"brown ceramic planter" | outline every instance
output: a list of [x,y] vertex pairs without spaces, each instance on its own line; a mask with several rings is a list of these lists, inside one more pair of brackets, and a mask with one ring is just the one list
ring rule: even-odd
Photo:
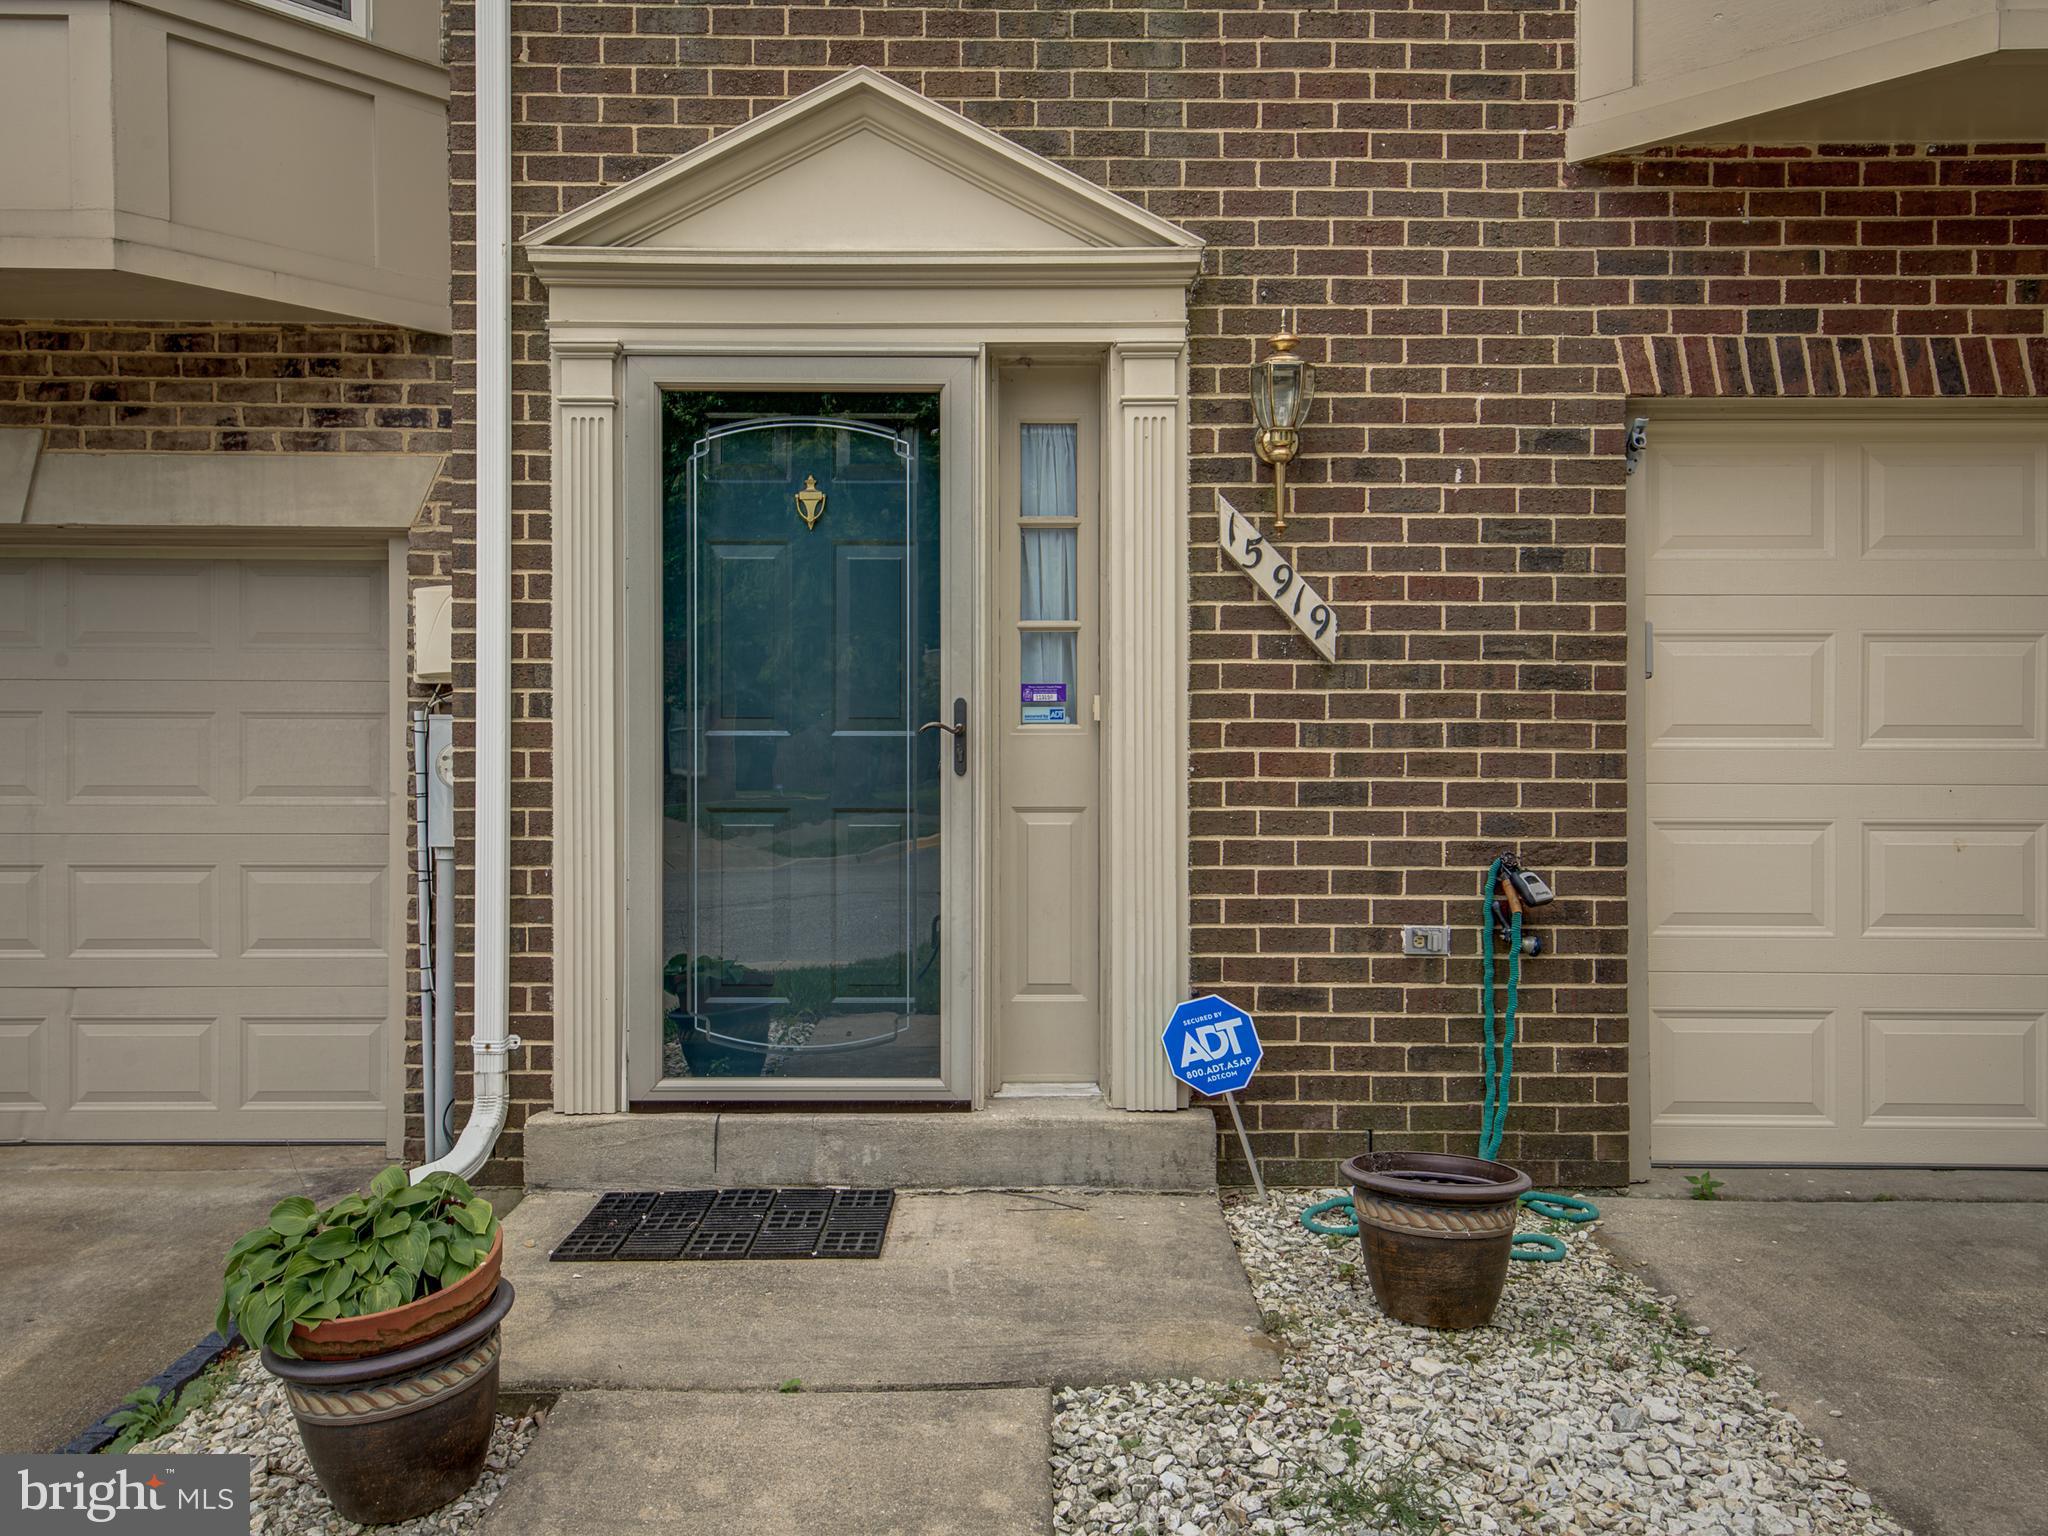
[[294,1325],[291,1346],[305,1360],[347,1360],[382,1354],[427,1341],[470,1318],[489,1301],[498,1281],[502,1259],[502,1225],[485,1260],[455,1285],[399,1307],[353,1317],[331,1319],[311,1327]]
[[1456,1330],[1483,1326],[1492,1316],[1505,1285],[1520,1197],[1532,1187],[1530,1177],[1506,1164],[1465,1156],[1390,1152],[1349,1160],[1341,1170],[1351,1188],[1369,1277],[1379,1307],[1397,1320],[1423,1327]]
[[281,1379],[319,1483],[340,1515],[366,1525],[415,1519],[457,1498],[474,1483],[488,1454],[498,1402],[500,1323],[515,1300],[512,1283],[501,1280],[483,1308],[455,1327],[428,1341],[385,1354],[335,1361],[283,1360],[266,1348],[261,1356],[266,1369]]

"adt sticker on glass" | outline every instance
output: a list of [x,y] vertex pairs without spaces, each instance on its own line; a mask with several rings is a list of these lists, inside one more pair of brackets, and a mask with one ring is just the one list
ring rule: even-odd
[[1070,717],[1067,708],[1067,685],[1063,683],[1026,683],[1021,685],[1021,716],[1023,724],[1068,723]]
[[1249,1014],[1213,993],[1178,1005],[1163,1032],[1162,1040],[1173,1075],[1196,1091],[1212,1096],[1244,1089],[1250,1082],[1264,1052]]

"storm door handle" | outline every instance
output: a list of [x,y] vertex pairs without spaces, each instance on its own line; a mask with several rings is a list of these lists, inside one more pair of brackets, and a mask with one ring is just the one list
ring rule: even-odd
[[943,721],[927,722],[919,727],[919,734],[936,729],[947,733],[953,737],[953,770],[957,776],[964,776],[967,770],[968,709],[964,697],[955,698],[953,709],[953,722],[949,724]]

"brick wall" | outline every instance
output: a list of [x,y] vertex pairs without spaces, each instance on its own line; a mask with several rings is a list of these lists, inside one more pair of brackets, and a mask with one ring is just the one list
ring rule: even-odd
[[379,326],[34,322],[0,320],[0,426],[43,428],[45,451],[258,452],[443,452],[449,423],[447,338]]
[[[1485,858],[1506,843],[1555,877],[1554,955],[1529,966],[1511,1155],[1544,1183],[1617,1182],[1627,1167],[1621,433],[1627,395],[2035,395],[2048,381],[2040,299],[2048,264],[2048,154],[2042,145],[1850,145],[1658,154],[1573,168],[1562,161],[1574,33],[1570,0],[1317,0],[1277,3],[834,2],[830,4],[516,4],[515,206],[520,234],[850,66],[867,64],[1203,236],[1211,250],[1191,300],[1195,554],[1191,593],[1194,984],[1223,987],[1258,1012],[1269,1049],[1250,1110],[1271,1178],[1323,1184],[1370,1127],[1414,1147],[1470,1146],[1480,1091],[1475,958],[1413,962],[1392,953],[1399,923],[1469,920]],[[521,1119],[549,1099],[547,422],[543,292],[526,276],[516,283],[514,1029],[530,1040],[499,1172],[516,1171]],[[1340,666],[1314,664],[1200,536],[1216,487],[1256,493],[1245,370],[1290,306],[1327,398],[1305,440],[1292,538],[1299,564],[1341,608],[1347,637]],[[470,267],[470,8],[452,5],[457,272]],[[470,339],[457,337],[457,451],[469,447]],[[457,276],[458,326],[470,326],[468,279]],[[457,564],[474,521],[457,507]]]

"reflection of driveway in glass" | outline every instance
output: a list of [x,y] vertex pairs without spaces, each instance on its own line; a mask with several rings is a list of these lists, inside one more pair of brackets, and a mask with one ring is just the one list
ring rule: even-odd
[[[750,848],[728,847],[715,910],[702,913],[700,932],[704,952],[749,968],[772,969],[817,965],[845,965],[904,953],[907,941],[921,939],[930,916],[906,924],[903,908],[903,846],[898,842],[859,856],[777,859]],[[672,839],[663,891],[664,931],[670,955],[689,946],[689,888],[685,839]],[[913,883],[921,915],[936,901],[939,849],[934,839],[912,852]]]

